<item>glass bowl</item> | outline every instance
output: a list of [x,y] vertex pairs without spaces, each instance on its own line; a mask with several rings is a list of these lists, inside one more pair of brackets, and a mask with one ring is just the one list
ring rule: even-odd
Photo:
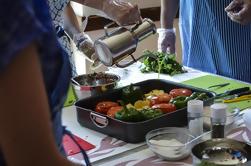
[[194,138],[186,128],[170,127],[164,127],[166,128],[162,128],[154,130],[153,130],[147,133],[146,138],[146,142],[151,151],[152,151],[159,157],[165,160],[171,160],[171,161],[183,159],[189,156],[191,152],[192,145],[192,141]]

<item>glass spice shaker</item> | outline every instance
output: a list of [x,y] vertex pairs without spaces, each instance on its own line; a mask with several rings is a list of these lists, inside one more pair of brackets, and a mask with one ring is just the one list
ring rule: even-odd
[[224,138],[225,136],[225,132],[226,116],[227,105],[222,103],[216,103],[210,106],[211,112],[211,122],[212,138]]
[[199,100],[191,100],[187,102],[188,119],[188,126],[189,130],[193,136],[197,137],[203,134],[203,101]]

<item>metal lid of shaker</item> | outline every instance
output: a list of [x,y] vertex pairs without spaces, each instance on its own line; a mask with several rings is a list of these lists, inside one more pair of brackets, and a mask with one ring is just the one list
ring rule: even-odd
[[226,121],[226,115],[227,105],[222,103],[216,103],[210,106],[211,112],[211,119],[213,123],[225,123]]
[[187,111],[190,113],[199,113],[200,114],[201,113],[202,115],[203,111],[203,101],[199,100],[190,100],[189,102],[188,100],[187,107]]

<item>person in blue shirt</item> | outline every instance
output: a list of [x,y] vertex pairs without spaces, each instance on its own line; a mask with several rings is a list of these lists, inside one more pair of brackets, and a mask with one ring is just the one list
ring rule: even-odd
[[250,75],[251,71],[251,25],[249,24],[244,26],[233,22],[228,16],[224,9],[233,1],[231,0],[162,0],[161,22],[161,29],[158,30],[159,34],[158,45],[160,51],[174,53],[175,51],[175,33],[173,29],[173,21],[178,8],[180,9],[179,16],[179,23],[182,47],[182,61],[183,65],[194,68],[199,70],[216,74],[248,82],[250,83],[251,79]]
[[0,0],[0,82],[0,166],[10,165],[15,166],[29,166],[33,165],[40,166],[69,166],[74,164],[70,162],[63,156],[62,137],[64,133],[64,129],[61,124],[61,111],[69,84],[71,72],[68,56],[61,48],[59,44],[51,22],[50,16],[46,2],[41,0],[17,0],[13,1],[5,0]]

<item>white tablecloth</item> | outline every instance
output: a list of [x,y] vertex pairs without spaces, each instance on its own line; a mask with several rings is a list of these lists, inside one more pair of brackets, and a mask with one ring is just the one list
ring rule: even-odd
[[[97,147],[87,152],[91,161],[93,165],[115,166],[130,166],[135,165],[139,166],[156,165],[160,166],[163,165],[192,165],[192,158],[190,157],[186,159],[181,161],[175,162],[164,161],[160,159],[152,152],[148,149],[144,142],[137,144],[132,144],[121,141],[103,134],[83,127],[79,125],[77,121],[75,107],[72,106],[64,108],[63,113],[63,124],[74,134],[78,136]],[[209,74],[205,73],[191,69],[187,69],[188,71],[187,73],[176,75],[172,77],[167,75],[160,74],[159,77],[157,73],[144,74],[139,71],[140,63],[137,63],[127,68],[123,69],[119,68],[110,68],[108,72],[117,74],[121,76],[121,80],[119,86],[123,86],[127,85],[131,83],[139,82],[148,79],[155,79],[157,78],[164,79],[176,82],[180,82],[202,76]],[[249,141],[249,137],[251,140],[251,135],[246,128],[241,128],[228,137],[233,138],[237,138],[243,140]],[[70,156],[69,159],[76,162],[84,163],[80,154],[75,154],[77,155]]]

